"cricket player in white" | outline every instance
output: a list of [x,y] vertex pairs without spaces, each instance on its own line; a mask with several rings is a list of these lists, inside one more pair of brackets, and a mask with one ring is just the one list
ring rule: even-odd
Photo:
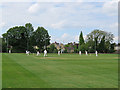
[[60,51],[58,51],[58,55],[60,55]]
[[47,56],[47,50],[44,50],[44,57]]
[[9,53],[11,53],[11,50],[9,50]]
[[79,51],[79,55],[81,55],[81,51]]
[[26,49],[26,53],[27,55],[27,51]]
[[26,54],[29,55],[29,51],[26,50]]
[[38,57],[40,53],[38,52],[40,51],[37,51],[37,55]]
[[62,48],[61,51],[61,55],[63,51],[63,50]]
[[86,55],[88,55],[87,51],[85,51]]
[[96,56],[98,56],[98,52],[97,51],[95,52]]

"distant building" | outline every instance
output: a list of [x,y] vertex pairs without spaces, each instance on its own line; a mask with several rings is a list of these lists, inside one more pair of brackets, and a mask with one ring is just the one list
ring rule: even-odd
[[68,53],[73,53],[74,51],[74,47],[65,47],[65,49],[66,49]]
[[[62,49],[64,51],[65,50],[64,45],[65,44],[54,42],[56,43],[51,43],[54,44],[57,49],[58,50]],[[51,44],[48,46],[49,47]]]
[[65,47],[65,49],[66,49],[68,53],[73,53],[75,49],[74,48],[75,45],[77,48],[78,49],[79,44],[74,42],[75,43],[70,42],[72,43],[68,43],[68,47]]
[[115,45],[114,49],[117,53],[120,52],[120,45],[118,44],[116,45]]
[[75,43],[74,41],[74,45],[77,46],[77,50],[79,47],[79,43]]
[[63,52],[65,49],[64,44],[60,43],[60,45],[59,45],[62,50],[63,48]]
[[55,42],[46,47],[50,47],[50,45],[54,44],[57,49],[58,50],[62,49],[64,51],[66,49],[68,53],[73,53],[74,51],[74,46],[77,46],[77,50],[79,46],[79,43],[74,43],[76,42],[72,43],[73,42],[69,43],[68,42],[69,47],[65,47],[64,44]]

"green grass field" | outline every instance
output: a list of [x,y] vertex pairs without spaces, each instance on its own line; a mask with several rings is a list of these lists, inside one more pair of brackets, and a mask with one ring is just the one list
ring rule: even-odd
[[59,56],[56,54],[48,54],[48,57],[43,57],[43,55],[39,56],[38,56],[31,54],[30,56],[26,56],[26,54],[20,53],[22,54],[15,53],[9,54],[3,53],[2,56],[2,69],[3,69],[2,73],[2,77],[3,81],[2,86],[4,88],[117,88],[118,86],[118,55],[116,54],[101,54],[97,57],[94,55],[90,56],[86,56],[84,55],[80,56],[77,54],[63,54]]

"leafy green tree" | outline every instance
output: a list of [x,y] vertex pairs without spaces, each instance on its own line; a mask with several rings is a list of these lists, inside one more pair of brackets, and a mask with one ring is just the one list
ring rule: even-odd
[[50,51],[53,52],[55,48],[55,46],[56,45],[52,44],[50,46]]
[[110,52],[111,47],[111,43],[108,41],[106,41],[105,44],[105,52],[108,53]]
[[87,46],[89,52],[94,53],[95,51],[95,42],[90,40],[91,41],[86,42]]
[[102,38],[100,43],[99,46],[98,51],[103,53],[104,51],[105,53],[105,36],[102,37],[104,38]]
[[80,48],[81,52],[85,53],[83,52],[87,51],[90,52],[89,47],[89,43],[85,43],[81,45],[81,50]]
[[[50,37],[47,30],[42,27],[38,27],[36,31],[34,32],[33,33],[32,38],[32,42],[33,46],[38,46],[40,50],[41,50],[45,49],[46,47],[47,46],[50,44]],[[45,48],[44,48],[44,47],[45,47]]]
[[59,52],[58,51],[55,47],[54,52],[55,53]]
[[78,53],[78,50],[76,45],[74,45],[74,53]]
[[2,40],[2,52],[7,52],[7,45],[3,39]]
[[67,44],[65,44],[64,47],[72,47],[69,43]]
[[[28,50],[32,52],[35,52],[34,47],[34,46],[38,46],[40,50],[44,48],[42,47],[49,45],[50,43],[50,37],[47,30],[42,27],[38,27],[36,31],[35,32],[31,23],[27,23],[27,24],[24,25],[26,26],[16,26],[11,28],[6,32],[8,33],[5,33],[1,36],[3,36],[3,43],[2,48],[3,46],[3,51],[9,52],[8,51],[8,49],[12,49],[8,47],[13,47],[12,50],[12,52],[26,52],[24,51]],[[6,51],[5,49],[6,47]]]
[[33,50],[31,37],[32,37],[34,29],[33,28],[32,24],[30,23],[26,23],[25,25],[27,36],[27,50]]
[[82,30],[79,37],[79,50],[81,50],[81,45],[85,43],[84,40]]
[[114,48],[116,44],[114,43],[112,43],[110,49],[110,53],[111,53],[115,52]]
[[[110,49],[110,44],[112,43],[114,37],[114,35],[108,32],[102,31],[102,30],[99,30],[97,29],[97,30],[95,30],[88,34],[87,36],[87,42],[92,42],[91,47],[94,48],[94,52],[95,50],[102,52],[104,51],[104,52],[109,52]],[[100,48],[102,48],[102,51],[101,50]],[[103,45],[105,45],[104,47]],[[103,47],[102,46],[103,46]],[[104,50],[103,50],[104,49]]]
[[65,47],[64,53],[68,53],[66,48]]
[[8,49],[8,46],[13,46],[13,52],[25,52],[27,43],[27,39],[26,35],[27,37],[26,28],[23,26],[18,26],[20,27],[16,26],[16,27],[11,28],[6,32],[8,33],[3,34],[3,38],[7,46]]
[[57,50],[54,44],[51,44],[49,48],[49,52],[51,53],[58,52],[55,50]]
[[2,34],[3,38],[2,39],[2,52],[7,52],[7,33]]
[[64,45],[64,47],[71,47],[69,46],[71,45],[68,44]]

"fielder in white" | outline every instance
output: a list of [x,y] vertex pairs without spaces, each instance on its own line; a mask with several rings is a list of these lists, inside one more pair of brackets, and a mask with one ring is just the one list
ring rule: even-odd
[[44,57],[47,56],[47,50],[44,50]]
[[26,50],[26,54],[29,55],[29,51]]
[[37,50],[37,56],[41,55],[40,54],[39,50],[38,52]]
[[26,49],[26,53],[27,55],[27,51]]
[[58,55],[60,55],[60,51],[58,51]]
[[81,51],[79,51],[79,55],[81,55]]
[[11,50],[9,50],[9,53],[11,53]]
[[85,51],[86,55],[88,55],[87,51]]
[[96,56],[98,56],[98,52],[97,51],[95,52]]
[[61,49],[61,55],[63,53],[63,49]]
[[30,52],[30,51],[27,51],[29,56]]

